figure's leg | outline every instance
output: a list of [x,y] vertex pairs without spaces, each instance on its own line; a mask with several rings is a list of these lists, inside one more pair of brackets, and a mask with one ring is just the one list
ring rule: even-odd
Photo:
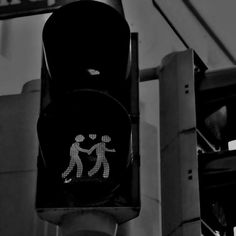
[[88,173],[89,176],[92,176],[97,173],[101,166],[101,159],[98,157],[95,165]]
[[79,178],[81,177],[83,170],[83,165],[81,160],[78,156],[76,159],[77,168],[76,177]]
[[108,178],[109,177],[109,173],[110,169],[109,164],[106,158],[104,158],[103,161],[103,165],[104,169],[103,176],[104,178]]
[[73,157],[71,157],[70,162],[68,167],[62,174],[62,178],[66,178],[67,176],[72,170],[75,164],[75,161]]

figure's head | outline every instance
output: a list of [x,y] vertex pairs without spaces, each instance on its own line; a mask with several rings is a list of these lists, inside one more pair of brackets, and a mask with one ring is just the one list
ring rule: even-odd
[[75,138],[76,143],[77,142],[81,142],[85,139],[83,135],[77,135]]
[[108,135],[104,135],[104,137],[103,135],[101,139],[102,141],[107,143],[111,141],[111,139]]

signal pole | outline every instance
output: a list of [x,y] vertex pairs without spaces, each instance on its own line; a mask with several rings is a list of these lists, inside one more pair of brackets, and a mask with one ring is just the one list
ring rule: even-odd
[[236,185],[235,177],[236,173],[236,152],[228,147],[229,142],[236,139],[235,111],[236,103],[236,72],[235,67],[216,71],[208,71],[205,65],[192,49],[187,51],[173,53],[165,57],[159,71],[160,91],[160,119],[161,159],[162,216],[163,236],[170,236],[207,235],[233,236],[233,229],[236,224],[235,217],[236,208],[235,201],[236,195],[234,190]]

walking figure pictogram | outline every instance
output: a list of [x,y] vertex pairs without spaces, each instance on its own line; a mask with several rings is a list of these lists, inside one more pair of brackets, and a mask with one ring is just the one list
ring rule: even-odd
[[70,173],[73,169],[76,164],[77,166],[76,176],[77,178],[81,177],[83,170],[83,165],[81,160],[79,156],[79,152],[89,153],[88,152],[90,151],[86,149],[80,147],[80,143],[85,139],[83,135],[77,135],[75,138],[76,143],[73,143],[70,149],[70,158],[71,156],[70,162],[68,167],[62,174],[62,178],[66,178]]
[[96,149],[96,155],[97,157],[96,162],[94,166],[88,173],[88,174],[90,177],[97,173],[101,167],[102,164],[104,169],[103,173],[103,177],[105,178],[108,178],[110,169],[109,164],[105,156],[105,152],[116,152],[115,149],[110,149],[106,148],[106,143],[110,142],[111,140],[111,139],[108,135],[104,135],[101,139],[102,142],[96,144],[92,147],[91,148],[88,153],[89,155],[94,151],[92,150]]

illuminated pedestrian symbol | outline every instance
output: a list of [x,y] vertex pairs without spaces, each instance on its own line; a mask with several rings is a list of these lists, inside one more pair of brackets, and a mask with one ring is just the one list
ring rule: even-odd
[[[89,156],[95,149],[96,155],[96,162],[94,166],[91,170],[88,171],[88,176],[91,177],[97,173],[103,165],[103,178],[107,178],[109,177],[110,167],[105,155],[106,152],[116,152],[115,149],[109,149],[106,147],[106,143],[110,142],[111,138],[107,135],[102,136],[101,138],[101,142],[98,143],[92,146],[89,150],[85,149],[80,146],[80,143],[84,141],[85,137],[84,136],[80,134],[75,137],[75,141],[70,148],[70,160],[69,165],[66,170],[62,173],[62,178],[65,179],[63,183],[70,183],[72,180],[72,178],[68,179],[66,179],[67,176],[71,173],[75,166],[77,166],[76,173],[76,178],[80,178],[82,176],[83,170],[83,164],[80,158],[79,154],[80,152],[87,153]],[[89,138],[93,140],[95,140],[97,136],[96,134],[89,134]]]
[[[73,143],[70,149],[70,157],[71,157],[69,165],[66,170],[62,173],[62,178],[66,178],[70,173],[77,164],[76,178],[77,176],[77,178],[81,177],[83,170],[83,165],[79,156],[79,152],[89,153],[88,152],[90,151],[86,149],[80,147],[80,143],[85,139],[83,135],[77,135],[75,138],[76,143]],[[65,183],[71,182],[69,180],[65,180]]]
[[116,152],[115,149],[110,149],[106,148],[106,143],[110,142],[111,140],[111,138],[107,135],[105,135],[101,137],[102,142],[96,144],[92,147],[91,148],[88,153],[89,153],[89,155],[94,151],[92,150],[96,150],[96,155],[97,157],[96,162],[94,166],[88,173],[88,174],[90,177],[97,173],[103,164],[104,171],[103,172],[103,176],[104,178],[108,178],[110,169],[109,164],[105,156],[105,152]]

